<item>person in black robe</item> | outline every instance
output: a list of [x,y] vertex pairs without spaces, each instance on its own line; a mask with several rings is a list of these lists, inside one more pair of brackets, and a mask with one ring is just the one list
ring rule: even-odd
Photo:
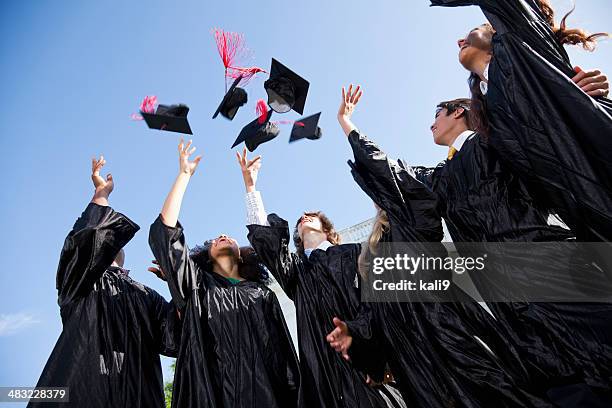
[[555,211],[575,233],[579,241],[612,241],[612,102],[607,97],[609,85],[599,87],[585,82],[601,81],[601,76],[585,79],[584,93],[570,78],[576,74],[563,47],[564,43],[580,43],[587,47],[592,47],[597,36],[587,36],[581,32],[568,35],[564,20],[561,28],[553,28],[552,9],[545,0],[430,0],[433,6],[456,6],[479,5],[490,22],[471,31],[465,39],[459,41],[460,50],[459,59],[463,66],[471,72],[470,81],[475,113],[479,121],[476,130],[485,136],[507,166],[523,178],[532,195]]
[[132,279],[123,267],[124,254],[122,249],[140,228],[124,215],[115,211],[109,206],[108,198],[115,185],[110,173],[105,180],[99,174],[106,161],[101,156],[100,160],[92,159],[92,178],[95,188],[94,197],[65,239],[57,272],[57,290],[63,329],[36,387],[68,387],[68,402],[30,402],[27,407],[82,407],[103,408],[112,407],[135,408],[165,407],[162,372],[159,354],[176,357],[180,327],[175,307],[155,291]]
[[[564,242],[573,240],[573,231],[549,223],[549,209],[533,196],[521,177],[508,169],[485,137],[472,131],[472,118],[467,112],[470,107],[470,99],[458,99],[439,104],[432,130],[435,143],[449,147],[449,158],[434,168],[418,166],[411,167],[417,180],[428,186],[438,197],[439,210],[445,220],[449,232],[459,252],[463,253],[461,243],[493,242],[498,243]],[[612,303],[554,303],[490,301],[486,303],[504,329],[508,344],[519,352],[525,383],[534,394],[547,396],[560,406],[608,406],[612,376]],[[490,263],[488,271],[496,274],[470,274],[480,294],[486,299],[499,299],[505,288],[499,283],[504,276],[530,285],[548,282],[554,290],[557,272],[582,254],[570,252],[564,255],[556,251],[548,257],[542,251],[532,266],[527,258],[521,263]],[[589,277],[608,293],[612,293],[609,277],[591,265],[581,266],[576,264],[575,275]],[[466,118],[465,126],[456,127],[460,118]]]
[[[244,150],[242,156],[238,155],[247,191],[247,204],[248,240],[287,295],[295,303],[302,384],[300,391],[300,399],[307,408],[360,408],[387,407],[387,403],[377,390],[366,383],[366,377],[327,345],[325,337],[334,327],[332,320],[333,316],[342,316],[350,320],[358,315],[360,304],[359,294],[354,285],[357,274],[357,261],[360,251],[360,244],[341,244],[331,221],[321,212],[307,212],[298,220],[294,233],[294,242],[298,251],[293,254],[289,248],[290,233],[288,222],[275,214],[266,215],[260,193],[256,189],[256,181],[261,161],[261,155],[249,161]],[[376,373],[383,373],[386,361],[381,360]]]
[[[502,329],[498,327],[493,317],[457,286],[453,284],[445,294],[416,297],[409,302],[404,299],[389,301],[383,298],[368,305],[373,311],[371,320],[336,321],[336,328],[328,337],[328,342],[338,351],[349,357],[346,347],[350,347],[350,360],[358,366],[368,364],[369,356],[381,347],[387,350],[392,371],[406,399],[412,401],[413,406],[432,407],[483,407],[494,401],[499,407],[516,407],[551,406],[548,402],[532,395],[520,388],[512,377],[520,363],[514,350],[505,346]],[[354,178],[360,187],[375,203],[378,209],[375,223],[366,248],[359,261],[364,285],[370,278],[369,264],[374,256],[394,257],[397,250],[415,257],[425,255],[446,258],[447,252],[441,242],[443,233],[436,195],[415,178],[411,170],[400,161],[391,160],[378,146],[357,130],[350,118],[362,94],[359,87],[353,93],[352,84],[346,93],[343,87],[343,99],[337,116],[351,146],[355,162],[348,161]],[[439,270],[434,272],[418,273],[415,280],[452,279],[451,273]],[[482,345],[476,336],[494,350],[495,356]],[[504,362],[513,360],[516,364],[509,366]]]
[[222,235],[191,252],[186,244],[182,226],[178,221],[181,202],[188,183],[200,160],[200,156],[190,162],[189,157],[196,149],[180,141],[180,172],[165,202],[160,215],[150,227],[149,243],[160,269],[167,281],[173,299],[181,313],[183,328],[176,366],[172,402],[172,408],[192,408],[215,407],[219,408],[266,407],[274,408],[297,407],[300,378],[297,357],[278,299],[272,290],[265,285],[267,273],[251,248],[239,248],[235,239]]

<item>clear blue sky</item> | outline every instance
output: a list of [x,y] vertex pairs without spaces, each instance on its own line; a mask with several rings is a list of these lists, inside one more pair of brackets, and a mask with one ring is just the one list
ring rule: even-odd
[[[0,238],[4,266],[0,278],[0,386],[34,386],[61,329],[55,286],[56,265],[63,238],[91,197],[90,157],[103,152],[117,184],[110,203],[138,223],[143,228],[126,248],[126,263],[134,277],[168,297],[168,289],[145,271],[151,257],[147,242],[148,228],[157,215],[177,170],[177,134],[149,130],[144,123],[129,120],[144,95],[157,95],[162,103],[188,103],[195,144],[204,158],[188,189],[181,216],[189,243],[194,245],[223,231],[246,243],[244,193],[240,173],[230,147],[241,127],[253,119],[255,101],[265,95],[262,77],[249,84],[249,104],[241,109],[233,122],[210,119],[223,93],[223,70],[210,30],[214,27],[243,32],[254,59],[246,62],[268,68],[273,56],[312,82],[305,113],[322,112],[323,139],[288,145],[289,129],[285,124],[279,137],[256,151],[264,156],[259,185],[267,207],[293,222],[304,209],[324,209],[340,229],[373,216],[372,204],[355,185],[348,170],[349,147],[335,119],[342,84],[361,83],[365,92],[354,121],[391,154],[417,164],[434,164],[445,156],[445,149],[433,145],[429,128],[437,101],[467,95],[466,72],[458,65],[455,40],[484,20],[478,9],[429,9],[427,0],[354,1],[238,1],[233,3],[200,1],[6,1],[0,14],[0,73],[4,103],[0,113],[0,173],[3,177],[0,217],[4,232]],[[580,0],[569,25],[612,32],[609,22],[609,0]],[[612,43],[607,41],[593,54],[572,50],[573,62],[585,68],[598,67],[612,76]],[[558,0],[554,3],[567,11],[570,1]],[[281,119],[298,119],[293,112]]]

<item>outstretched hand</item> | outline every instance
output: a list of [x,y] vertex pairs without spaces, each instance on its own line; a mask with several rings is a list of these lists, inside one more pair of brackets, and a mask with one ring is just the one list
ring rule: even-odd
[[236,152],[237,159],[240,166],[242,172],[243,178],[247,192],[255,191],[256,184],[259,171],[261,167],[261,156],[257,156],[253,159],[249,160],[247,156],[247,150],[248,149],[244,148],[241,156],[240,152]]
[[160,279],[166,282],[166,278],[165,274],[159,265],[158,261],[154,259],[152,263],[158,266],[154,267],[151,267],[147,268],[148,271],[153,273]]
[[343,86],[342,91],[342,100],[339,109],[338,114],[338,118],[343,117],[350,120],[355,108],[359,101],[363,93],[359,85],[353,91],[353,84],[350,84],[348,91]]
[[190,140],[185,144],[182,138],[178,146],[179,156],[179,162],[180,172],[190,175],[193,175],[202,157],[201,155],[197,156],[190,162],[189,157],[195,152],[196,148],[195,146],[192,146],[192,141]]
[[573,82],[591,97],[607,97],[609,93],[609,83],[608,78],[597,69],[593,70],[585,71],[579,67],[575,67],[574,71],[578,73],[572,78]]
[[350,356],[348,355],[348,351],[352,344],[353,339],[349,332],[347,324],[343,321],[336,317],[334,317],[333,322],[336,327],[334,330],[327,335],[326,339],[332,348],[338,352],[341,353],[343,358],[348,361],[350,360]]
[[100,175],[100,171],[107,162],[101,154],[100,159],[92,158],[92,173],[91,177],[94,185],[96,194],[108,197],[113,190],[114,186],[112,175],[110,173],[104,178]]

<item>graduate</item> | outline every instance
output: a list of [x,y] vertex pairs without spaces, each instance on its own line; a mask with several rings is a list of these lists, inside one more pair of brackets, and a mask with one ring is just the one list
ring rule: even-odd
[[176,356],[180,326],[175,307],[156,292],[131,278],[128,270],[123,268],[125,255],[122,249],[140,229],[132,220],[110,208],[108,199],[114,187],[114,181],[110,173],[105,179],[99,174],[106,161],[101,155],[100,160],[92,159],[92,179],[95,189],[93,198],[66,238],[61,252],[57,275],[58,302],[62,319],[63,329],[36,387],[68,387],[69,403],[30,402],[27,407],[86,407],[161,408],[165,407],[162,372],[159,355]]
[[469,81],[472,93],[475,130],[488,138],[491,145],[510,168],[526,180],[531,193],[555,211],[576,234],[579,241],[612,241],[612,103],[608,98],[609,86],[600,72],[589,75],[583,72],[575,73],[563,44],[579,44],[588,49],[593,49],[598,38],[608,34],[587,35],[583,30],[566,28],[566,15],[559,26],[555,26],[553,10],[547,0],[430,0],[433,6],[454,6],[479,5],[491,23],[479,26],[458,42],[460,48],[459,61],[471,73]]
[[241,249],[235,240],[223,234],[190,252],[186,244],[182,226],[178,221],[182,200],[188,184],[202,157],[189,160],[196,148],[181,140],[179,147],[179,173],[165,201],[160,215],[150,227],[149,244],[159,266],[159,272],[167,281],[173,299],[181,314],[183,328],[176,365],[172,404],[173,408],[201,408],[210,407],[225,408],[260,407],[281,408],[298,406],[297,396],[300,381],[297,357],[280,305],[273,291],[266,286],[267,272],[250,246]]
[[[363,326],[362,321],[344,322],[335,319],[336,329],[326,338],[332,346],[358,366],[380,347],[388,351],[392,371],[406,400],[411,401],[411,406],[434,407],[485,407],[493,401],[500,407],[513,407],[552,406],[545,401],[531,395],[516,385],[512,375],[516,367],[505,367],[502,361],[514,359],[513,350],[505,347],[502,331],[488,313],[457,286],[453,286],[444,296],[422,296],[425,301],[398,302],[392,301],[369,303],[374,315],[369,324]],[[443,237],[442,224],[436,195],[415,178],[409,167],[404,166],[403,162],[391,160],[377,145],[360,132],[350,119],[362,93],[359,86],[354,91],[351,84],[347,93],[343,87],[338,119],[354,153],[354,162],[349,162],[356,182],[376,204],[378,210],[372,233],[360,257],[360,273],[366,285],[373,256],[393,256],[393,250],[388,246],[381,248],[381,243],[413,243],[401,248],[415,256],[425,253],[432,256],[444,257],[448,254],[440,242]],[[478,341],[475,336],[492,346],[497,358]],[[453,279],[443,271],[435,271],[435,278]],[[505,359],[501,359],[501,354],[510,355]]]
[[[558,277],[555,275],[569,264],[575,265],[575,275],[597,283],[605,293],[612,293],[609,279],[598,269],[586,262],[582,264],[573,261],[580,258],[580,253],[554,251],[550,254],[540,251],[538,260],[521,259],[522,263],[495,263],[489,258],[487,274],[469,274],[484,299],[501,299],[486,302],[504,331],[509,349],[518,351],[523,370],[521,377],[528,390],[536,395],[548,398],[559,406],[609,406],[612,370],[612,303],[544,303],[504,302],[505,287],[499,278],[508,277],[527,286],[548,284],[552,292]],[[449,146],[448,158],[434,168],[415,166],[410,167],[416,178],[431,189],[438,196],[438,207],[457,249],[462,252],[461,243],[493,242],[498,243],[543,242],[565,242],[573,239],[575,233],[563,227],[549,224],[549,209],[535,199],[520,177],[505,167],[504,163],[482,135],[474,132],[469,99],[456,99],[438,104],[431,129],[435,144]]]
[[[298,334],[301,375],[300,401],[308,408],[350,408],[387,407],[387,403],[377,391],[366,383],[366,377],[326,344],[325,336],[333,329],[332,317],[341,316],[348,320],[356,318],[360,306],[359,295],[354,285],[357,274],[357,261],[360,251],[360,244],[341,244],[332,222],[320,211],[304,213],[296,223],[293,238],[298,253],[291,253],[289,247],[290,232],[288,222],[275,214],[267,215],[260,194],[256,189],[256,182],[261,163],[261,155],[249,160],[244,149],[242,155],[237,154],[246,188],[248,239],[289,298],[295,303]],[[384,372],[385,361],[380,361],[378,371]]]

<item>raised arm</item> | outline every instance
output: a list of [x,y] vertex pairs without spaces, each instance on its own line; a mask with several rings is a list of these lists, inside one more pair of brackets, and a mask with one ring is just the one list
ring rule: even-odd
[[354,162],[349,162],[355,180],[366,194],[391,217],[400,223],[412,226],[423,235],[422,239],[429,241],[439,241],[442,237],[441,219],[436,210],[437,204],[437,197],[429,188],[417,179],[417,173],[410,167],[391,159],[372,141],[362,134],[352,122],[351,118],[356,106],[363,94],[359,85],[353,93],[351,84],[347,91],[342,88],[342,99],[338,115],[338,120],[346,135],[353,151],[354,157]]
[[237,159],[241,170],[246,191],[245,199],[247,212],[247,225],[268,225],[267,216],[262,199],[261,194],[256,188],[256,184],[259,171],[261,167],[261,156],[257,156],[252,159],[248,159],[247,154],[247,149],[244,147],[242,154],[236,152]]
[[106,162],[102,155],[99,160],[92,158],[92,179],[95,190],[92,200],[80,217],[75,223],[72,230],[65,239],[61,254],[57,272],[56,285],[58,292],[60,306],[86,295],[93,289],[93,285],[113,262],[120,250],[128,243],[140,228],[124,215],[114,211],[109,205],[108,198],[114,187],[113,177],[109,174],[104,179],[100,175],[100,171]]
[[178,221],[182,200],[188,184],[202,157],[198,156],[191,162],[189,158],[195,150],[190,141],[185,145],[181,139],[179,146],[179,173],[165,201],[160,215],[150,227],[149,244],[160,268],[164,272],[173,300],[180,311],[185,307],[187,299],[197,286],[199,270],[189,256],[189,249],[186,245],[182,227]]

